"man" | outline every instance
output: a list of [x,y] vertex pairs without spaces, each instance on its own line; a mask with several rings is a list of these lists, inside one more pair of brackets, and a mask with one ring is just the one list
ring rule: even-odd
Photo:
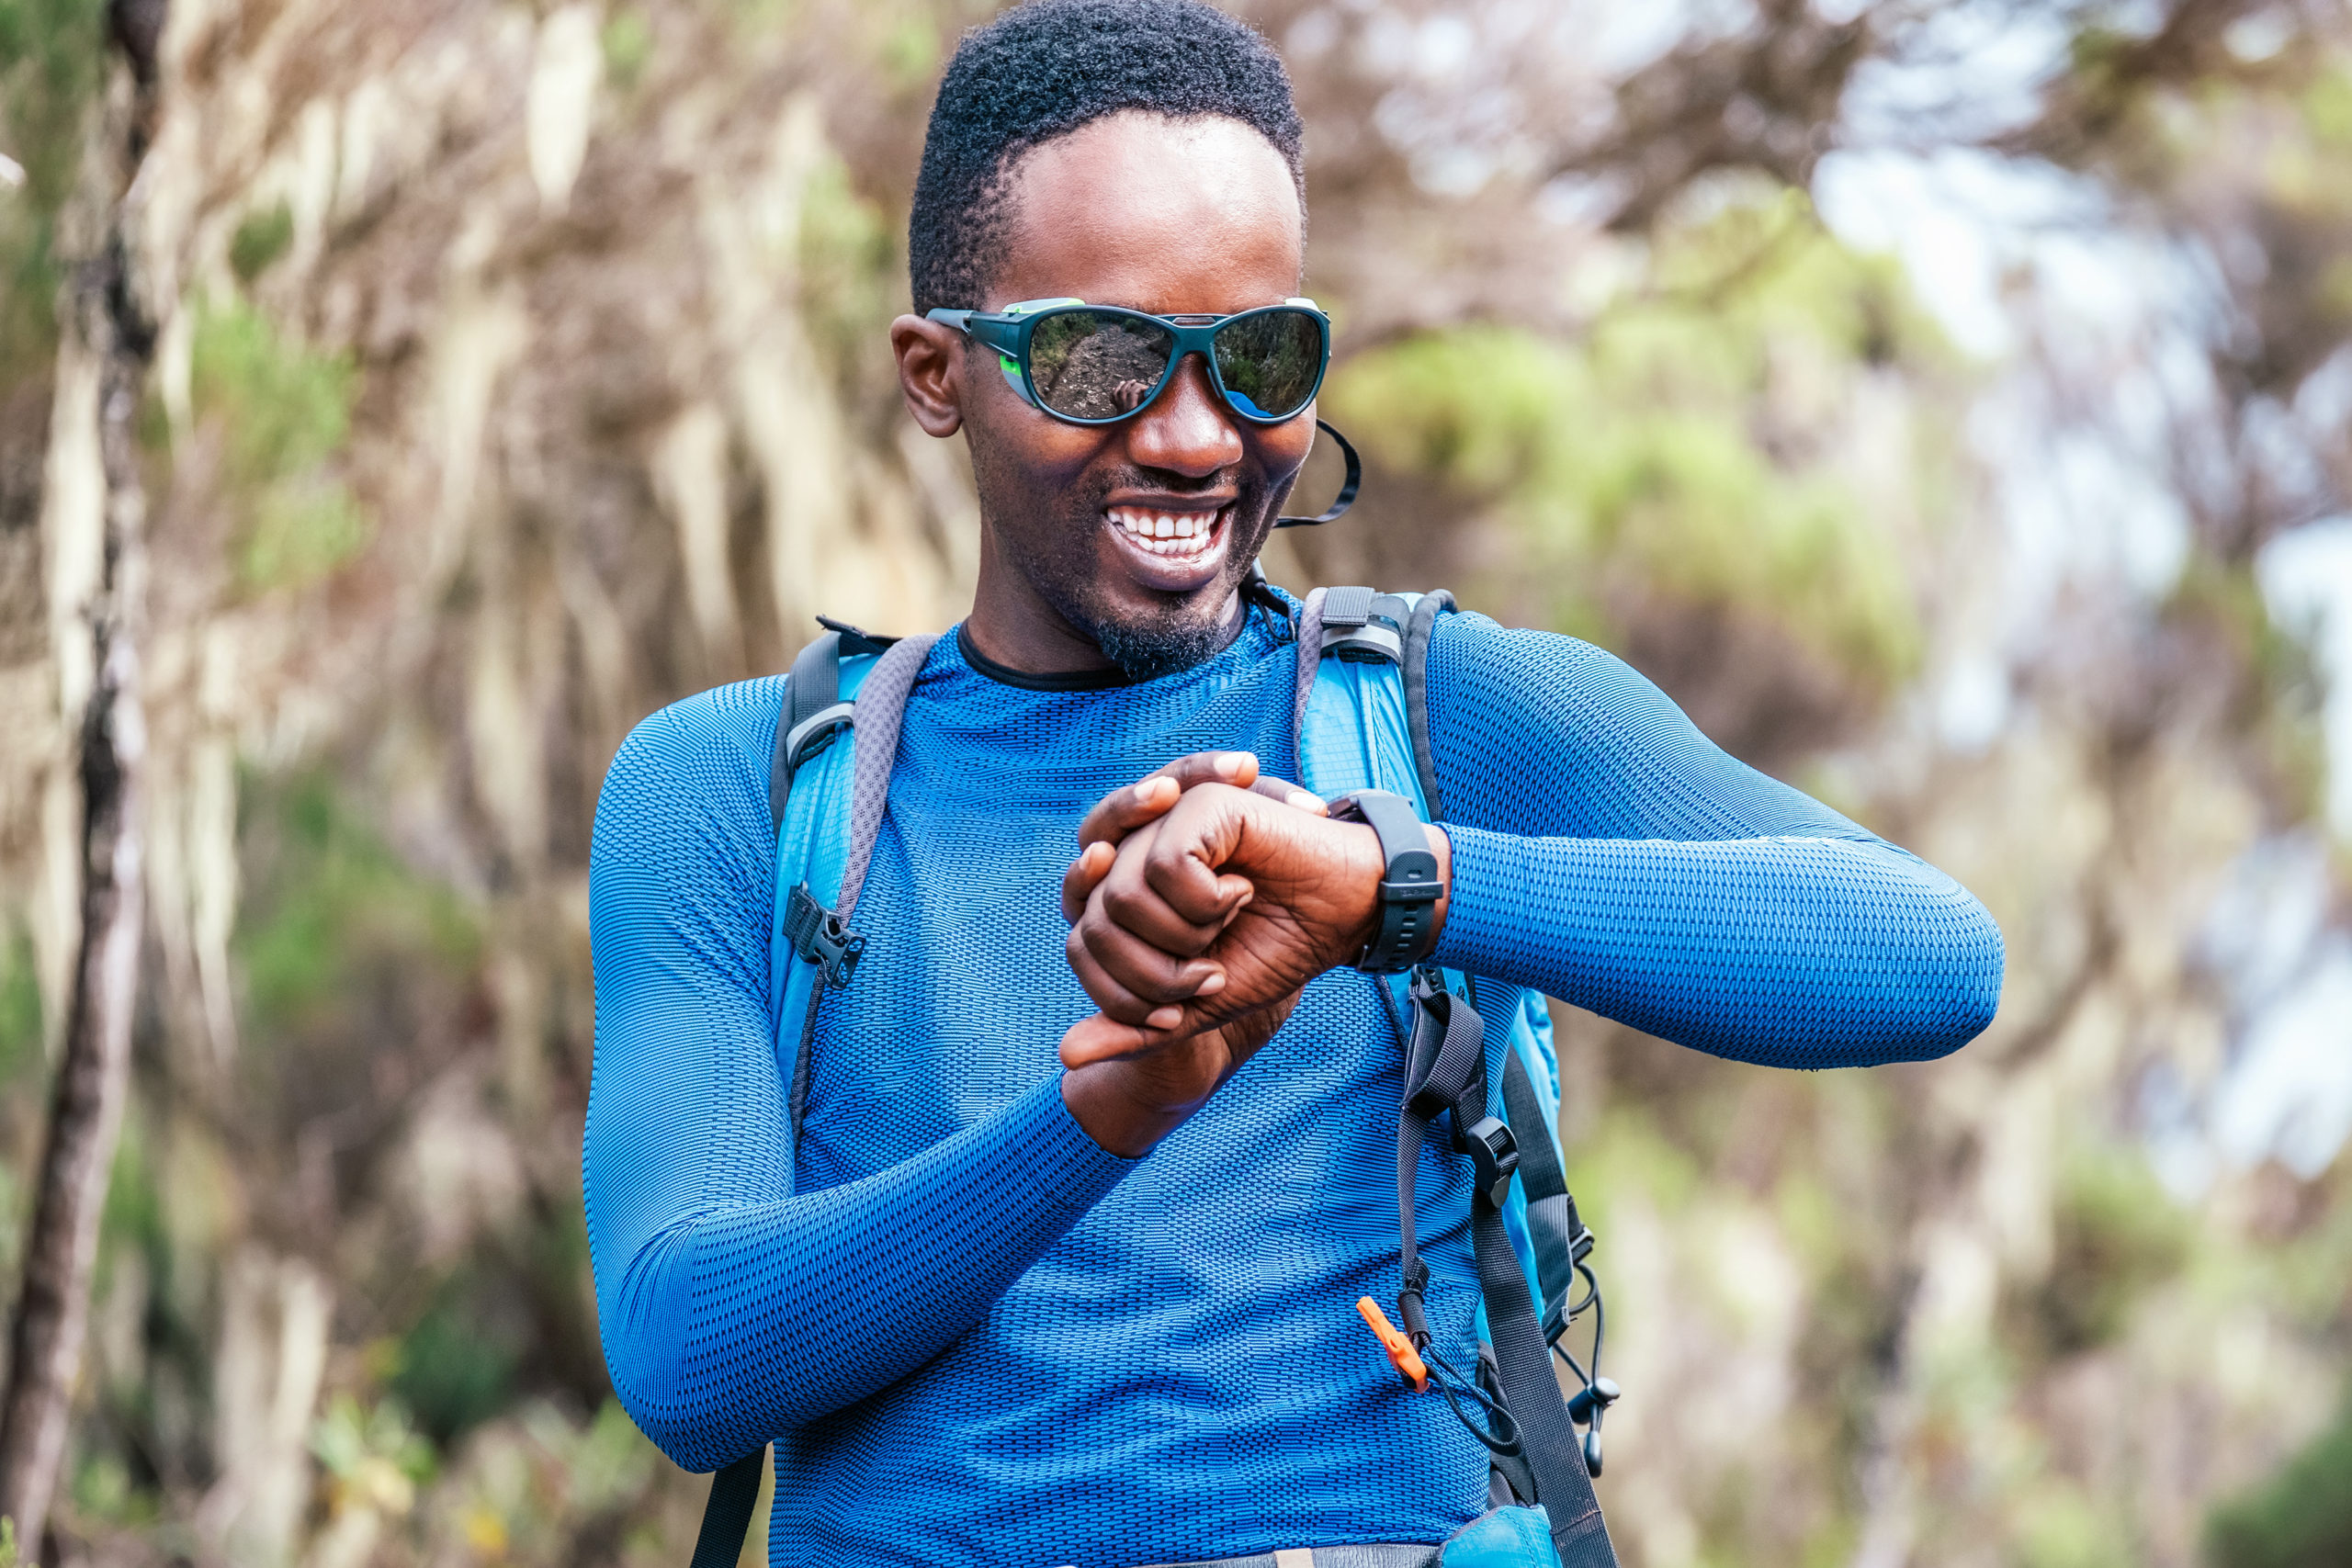
[[[982,560],[971,617],[931,648],[910,696],[858,916],[866,956],[819,1015],[797,1148],[767,998],[775,847],[765,794],[783,693],[774,678],[716,690],[648,718],[616,758],[599,806],[591,877],[599,1021],[584,1176],[602,1328],[616,1390],[641,1427],[683,1465],[707,1471],[775,1443],[771,1562],[1157,1565],[1367,1542],[1427,1548],[1486,1506],[1489,1458],[1437,1398],[1404,1390],[1351,1306],[1396,1291],[1398,1049],[1372,987],[1346,967],[1369,938],[1384,861],[1371,829],[1325,818],[1257,772],[1294,777],[1295,606],[1247,576],[1314,438],[1313,407],[1264,407],[1236,378],[1283,376],[1272,352],[1220,372],[1123,316],[1003,348],[1007,304],[1074,299],[1193,323],[1281,306],[1301,291],[1300,127],[1280,64],[1257,35],[1193,0],[1043,0],[966,38],[933,110],[910,227],[913,306],[890,333],[910,412],[931,435],[967,440],[983,513]],[[1446,803],[1436,962],[1557,996],[1692,1047],[1781,1066],[1860,1065],[1939,1055],[1979,1032],[1998,1000],[2001,939],[1979,904],[1948,877],[1715,750],[1645,681],[1589,646],[1460,614],[1441,620],[1430,651],[1430,727]],[[1434,1342],[1467,1365],[1476,1329],[1467,1174],[1433,1137],[1418,1195]],[[1162,346],[1158,358],[1093,333],[1119,324]]]

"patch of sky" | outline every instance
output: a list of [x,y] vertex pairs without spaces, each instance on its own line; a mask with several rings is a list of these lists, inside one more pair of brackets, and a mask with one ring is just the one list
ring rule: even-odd
[[1826,156],[1815,175],[1815,197],[1826,223],[1851,246],[1899,256],[1923,303],[1962,350],[2002,369],[1971,413],[1970,444],[1997,480],[2010,548],[2003,600],[2008,632],[2030,636],[2065,586],[2110,580],[2139,599],[2159,598],[2175,584],[2191,547],[2190,512],[2183,497],[2235,482],[2232,454],[2183,436],[2206,428],[2216,394],[2207,346],[2226,328],[2212,258],[2198,248],[2118,225],[2109,197],[2092,182],[2047,164],[1950,146],[1929,152],[1847,151]]
[[2352,1047],[2346,1044],[2352,1019],[2352,937],[2336,931],[2324,943],[2304,979],[2253,1019],[2213,1100],[2213,1138],[2223,1158],[2242,1168],[2274,1156],[2303,1180],[2314,1179],[2330,1165],[2352,1131]]
[[[1946,147],[1925,152],[1883,148],[1831,152],[1817,165],[1812,192],[1824,220],[1843,242],[1863,252],[1892,253],[1903,261],[1922,302],[1961,349],[1989,361],[2014,353],[2019,338],[2004,288],[2020,269],[2032,266],[2060,230],[2087,232],[2106,214],[2107,199],[2093,183],[2037,160],[2014,159],[1975,148]],[[2060,262],[2061,282],[2074,270],[2071,261]]]
[[2267,836],[2246,850],[2231,867],[2206,916],[2197,948],[2201,965],[2222,979],[2233,1012],[2243,1016],[2256,1012],[2278,999],[2306,969],[2313,948],[2324,935],[2332,895],[2326,847],[2315,835],[2303,832]]
[[1303,62],[1319,59],[1340,41],[1342,28],[1341,19],[1336,11],[1327,6],[1306,11],[1295,20],[1283,38],[1283,52],[1295,62]]
[[1554,26],[1559,38],[1575,39],[1577,58],[1596,73],[1610,77],[1628,75],[1656,62],[1690,34],[1710,21],[1720,26],[1720,19],[1704,16],[1712,8],[1705,0],[1658,0],[1657,4],[1636,6],[1605,3],[1601,0],[1571,0],[1555,10]]
[[2012,694],[2009,674],[2006,663],[1988,650],[1973,650],[1953,660],[1938,687],[1934,702],[1934,719],[1939,739],[1948,750],[1962,755],[1980,753],[2007,728],[2012,712]]
[[2004,378],[1972,411],[1968,436],[1996,486],[2004,524],[2006,552],[2002,599],[2004,637],[2030,638],[2044,625],[2053,601],[2069,586],[2092,587],[2112,582],[2143,600],[2159,599],[2177,582],[2191,544],[2189,516],[2179,496],[2164,480],[2165,466],[2144,443],[2111,424],[2064,422],[2039,378],[2021,373]]
[[1984,140],[2025,123],[2039,110],[2043,90],[2067,62],[2074,32],[2064,7],[2027,7],[1988,0],[1938,8],[1917,25],[1894,53],[1860,64],[1849,84],[1840,114],[1849,143],[1865,146],[1917,146],[1926,141]]
[[2227,1004],[2233,1043],[2222,1071],[2202,1094],[2170,1065],[2160,1066],[2142,1086],[2141,1109],[2153,1164],[2165,1185],[2185,1201],[2201,1197],[2219,1174],[2276,1158],[2305,1180],[2324,1170],[2352,1134],[2352,1049],[2347,1049],[2347,1020],[2352,1020],[2352,934],[2330,924],[2333,893],[2328,844],[2320,835],[2305,831],[2267,836],[2238,857],[2207,913],[2198,947],[2200,964],[2220,981]]
[[[2296,529],[2267,544],[2256,559],[2256,580],[2274,622],[2308,642],[2325,688],[2323,725],[2327,761],[2326,817],[2336,836],[2352,840],[2352,517],[2338,517]],[[2342,1026],[2345,1055],[2352,1059],[2352,1021]],[[2352,1020],[2352,1009],[2347,1009],[2343,1019]]]
[[2223,46],[2240,61],[2252,65],[2274,58],[2295,34],[2293,17],[2284,6],[2240,17],[2223,30]]
[[2293,406],[2297,418],[2312,433],[2341,435],[2352,428],[2352,346],[2337,350],[2323,366],[2306,378],[2295,394]]
[[1581,229],[1601,225],[1623,206],[1631,191],[1627,180],[1612,175],[1593,176],[1579,174],[1558,176],[1544,184],[1534,200],[1535,214],[1545,223],[1565,228]]

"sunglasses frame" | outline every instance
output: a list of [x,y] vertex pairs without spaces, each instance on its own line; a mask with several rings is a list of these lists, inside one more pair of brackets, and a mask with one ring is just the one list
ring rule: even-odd
[[[1093,428],[1121,423],[1148,409],[1172,380],[1186,357],[1201,354],[1218,398],[1236,416],[1258,426],[1272,426],[1289,423],[1310,409],[1330,367],[1331,335],[1329,317],[1310,299],[1292,298],[1276,304],[1227,315],[1161,316],[1121,307],[1092,305],[1071,297],[1015,302],[997,312],[944,308],[930,310],[926,319],[947,324],[996,352],[1007,381],[1027,404],[1059,422]],[[1145,321],[1174,335],[1175,342],[1167,367],[1148,394],[1133,409],[1104,418],[1080,418],[1052,410],[1037,393],[1031,373],[1029,348],[1037,325],[1058,315],[1079,310]],[[1235,321],[1278,311],[1307,315],[1317,325],[1322,353],[1313,386],[1297,409],[1279,416],[1252,414],[1238,406],[1218,370],[1213,344],[1217,333]]]

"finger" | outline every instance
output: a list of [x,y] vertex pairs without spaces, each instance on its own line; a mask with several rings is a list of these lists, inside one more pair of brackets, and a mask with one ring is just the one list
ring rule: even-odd
[[1115,841],[1164,813],[1185,791],[1199,784],[1220,783],[1245,788],[1252,786],[1259,776],[1258,758],[1248,751],[1191,753],[1175,759],[1135,784],[1113,792],[1091,810],[1080,827],[1079,841],[1082,847],[1096,841]]
[[1329,808],[1323,800],[1306,789],[1272,775],[1261,773],[1249,787],[1251,792],[1317,816],[1329,816]]
[[[1108,1016],[1129,1026],[1171,1027],[1181,1020],[1180,1005],[1205,983],[1213,992],[1224,988],[1223,973],[1213,969],[1191,976],[1169,970],[1166,958],[1147,948],[1119,953],[1115,964],[1105,964],[1101,947],[1087,942],[1077,927],[1066,941],[1066,956],[1072,971],[1091,1000]],[[1122,976],[1143,976],[1141,987],[1127,984]],[[1159,970],[1154,975],[1152,957],[1160,958]]]
[[1210,874],[1206,901],[1180,908],[1151,885],[1146,864],[1140,855],[1128,855],[1099,884],[1099,895],[1090,896],[1089,908],[1097,908],[1113,927],[1175,958],[1189,958],[1203,953],[1254,896],[1254,886],[1247,877],[1235,874]]
[[1137,1055],[1189,1036],[1181,1029],[1162,1029],[1128,1025],[1098,1013],[1075,1024],[1065,1033],[1058,1052],[1063,1066],[1071,1069]]
[[1163,773],[1154,773],[1135,784],[1113,791],[1092,808],[1080,825],[1079,840],[1081,848],[1096,842],[1116,843],[1136,829],[1159,818],[1182,796],[1182,785]]
[[[1115,924],[1174,954],[1185,957],[1205,950],[1230,914],[1235,901],[1249,892],[1247,881],[1230,885],[1195,855],[1190,873],[1175,872],[1156,879],[1149,867],[1153,851],[1182,820],[1173,814],[1118,844],[1114,863],[1099,883],[1090,903],[1103,906]],[[1184,832],[1188,844],[1199,836]]]
[[1214,992],[1224,985],[1223,965],[1201,956],[1218,931],[1215,926],[1201,933],[1179,925],[1183,941],[1175,943],[1155,941],[1126,929],[1110,913],[1107,896],[1099,894],[1072,929],[1068,945],[1085,952],[1124,989],[1154,1003],[1178,1001]]
[[1074,923],[1083,912],[1089,897],[1115,862],[1115,849],[1108,841],[1099,841],[1088,844],[1066,873],[1062,884],[1062,908],[1066,921]]
[[1215,996],[1228,983],[1222,966],[1206,959],[1176,959],[1120,931],[1099,930],[1090,931],[1081,923],[1078,942],[1086,960],[1095,966],[1100,981],[1125,1010],[1115,1013],[1127,1021],[1140,1021],[1145,1014],[1159,1007],[1181,1004]]
[[1122,846],[1119,863],[1112,874],[1113,883],[1124,889],[1129,883],[1131,864],[1139,872],[1144,885],[1182,918],[1204,928],[1220,924],[1230,916],[1237,889],[1230,875],[1217,870],[1239,840],[1241,819],[1264,809],[1247,794],[1229,790],[1204,789],[1188,794],[1184,804],[1156,826],[1151,836]]

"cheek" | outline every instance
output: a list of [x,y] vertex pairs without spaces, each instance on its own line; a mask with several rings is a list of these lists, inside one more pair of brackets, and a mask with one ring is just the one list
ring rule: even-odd
[[1102,452],[1106,438],[1101,431],[1064,423],[1037,413],[1007,387],[992,366],[986,373],[994,385],[985,387],[967,412],[967,425],[976,474],[994,480],[1001,492],[998,499],[1010,508],[1033,511],[1043,502],[1048,511],[1054,499],[1076,484]]
[[1296,479],[1315,444],[1317,434],[1313,405],[1306,412],[1283,425],[1261,430],[1256,443],[1261,463],[1271,485],[1284,486]]

